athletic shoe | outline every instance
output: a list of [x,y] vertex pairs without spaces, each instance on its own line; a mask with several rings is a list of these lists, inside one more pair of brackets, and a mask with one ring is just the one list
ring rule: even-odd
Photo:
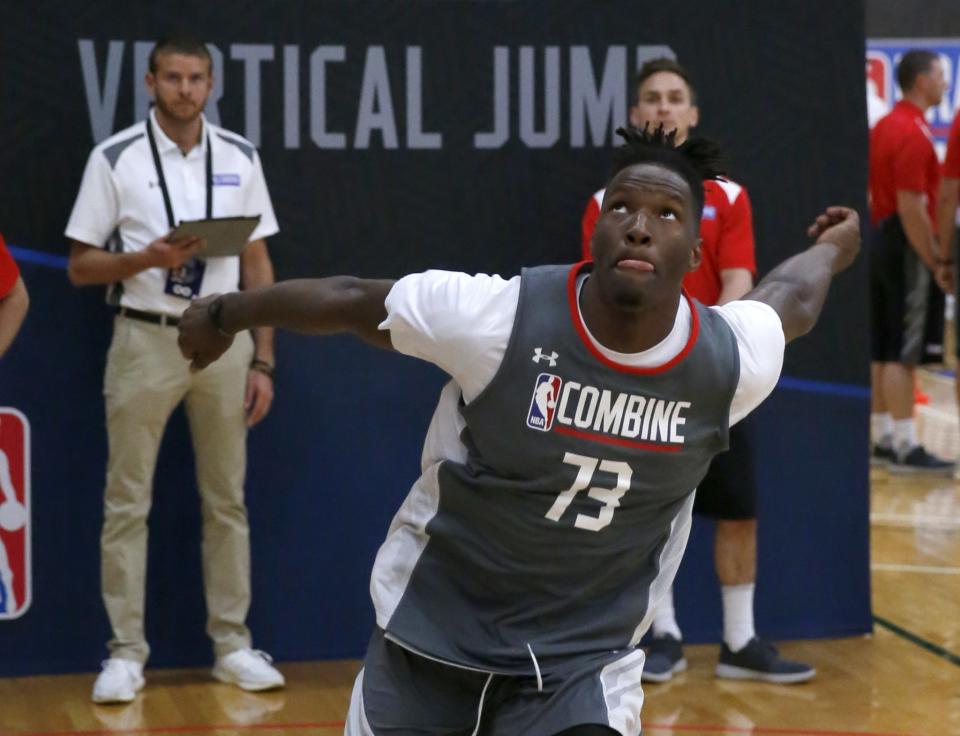
[[646,655],[646,659],[641,678],[643,682],[663,683],[670,680],[674,674],[687,670],[687,661],[683,655],[681,641],[668,634],[660,637],[654,637]]
[[212,672],[213,677],[222,682],[234,684],[245,690],[252,691],[259,691],[283,687],[285,683],[284,677],[272,664],[272,658],[265,652],[248,648],[238,650],[217,659]]
[[870,462],[871,466],[878,467],[886,467],[896,461],[896,454],[892,447],[885,447],[880,445],[874,444],[871,451]]
[[771,643],[754,636],[742,649],[735,652],[731,651],[727,644],[723,643],[718,664],[715,671],[716,676],[720,678],[743,680],[759,680],[772,683],[787,684],[804,682],[814,677],[817,672],[814,668],[804,663],[792,661],[781,658],[777,648]]
[[889,472],[893,474],[922,474],[942,476],[950,476],[954,469],[954,463],[940,459],[928,453],[923,446],[917,445],[889,465]]
[[142,663],[121,658],[110,658],[102,663],[102,670],[95,682],[92,694],[93,702],[102,704],[109,703],[128,703],[134,700],[137,693],[144,687],[145,681],[142,673],[143,667]]

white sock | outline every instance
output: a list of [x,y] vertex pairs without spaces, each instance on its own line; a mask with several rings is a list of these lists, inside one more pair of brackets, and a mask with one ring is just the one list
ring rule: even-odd
[[876,412],[871,414],[871,437],[874,444],[888,449],[892,447],[894,427],[894,420],[889,412]]
[[724,641],[732,652],[740,651],[755,635],[753,609],[755,583],[749,583],[732,586],[722,586],[721,590],[722,594],[724,634]]
[[917,435],[915,422],[913,418],[893,420],[893,448],[901,458],[911,449],[919,444]]
[[673,592],[671,587],[659,603],[654,613],[653,628],[653,636],[660,637],[667,635],[672,636],[678,640],[682,640],[682,635],[675,617],[675,612],[673,600]]

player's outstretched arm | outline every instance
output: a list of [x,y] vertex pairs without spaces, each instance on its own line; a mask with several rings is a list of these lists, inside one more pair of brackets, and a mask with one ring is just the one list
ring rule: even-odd
[[319,279],[285,281],[269,287],[206,297],[195,301],[184,313],[179,326],[179,345],[184,357],[191,361],[191,369],[200,370],[219,358],[230,346],[236,333],[257,327],[276,327],[302,333],[315,334],[351,333],[378,347],[392,349],[389,334],[377,328],[386,317],[385,300],[394,283],[390,280],[369,280],[346,276]]
[[854,260],[860,248],[860,223],[856,211],[845,207],[833,206],[826,209],[808,229],[807,234],[816,239],[815,244],[803,252],[783,262],[767,275],[744,299],[759,301],[770,305],[780,316],[785,337],[788,342],[809,332],[816,322],[824,304],[832,277],[849,266]]

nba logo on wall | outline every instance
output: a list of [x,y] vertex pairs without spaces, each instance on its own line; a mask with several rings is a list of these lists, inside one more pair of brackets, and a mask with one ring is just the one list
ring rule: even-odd
[[29,423],[23,414],[13,408],[0,408],[0,621],[17,618],[25,613],[30,605],[32,596],[30,522],[30,471],[29,464],[30,452]]
[[868,88],[868,96],[874,96],[889,109],[893,102],[893,96],[891,88],[893,75],[889,55],[875,50],[868,50],[866,58],[866,77]]
[[562,379],[555,375],[541,372],[537,377],[529,410],[526,423],[529,428],[547,432],[551,429],[556,411],[557,402],[559,398]]

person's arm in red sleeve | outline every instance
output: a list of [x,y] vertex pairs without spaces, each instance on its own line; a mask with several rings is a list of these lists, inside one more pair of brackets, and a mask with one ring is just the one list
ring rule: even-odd
[[960,113],[955,118],[949,137],[946,157],[943,167],[943,177],[941,184],[937,210],[940,253],[941,260],[948,264],[955,260],[953,246],[956,235],[956,217],[958,205],[960,198]]
[[721,283],[721,290],[718,299],[718,306],[741,298],[753,288],[754,278],[756,271],[755,246],[751,206],[746,189],[741,189],[731,205],[723,211],[717,250],[718,257],[717,265]]
[[4,238],[0,233],[0,299],[4,298],[11,291],[20,275],[17,265],[7,248]]
[[590,198],[583,214],[581,223],[582,233],[582,249],[581,256],[583,260],[588,260],[592,258],[591,247],[591,240],[600,212],[600,207],[595,196]]
[[7,250],[1,236],[0,238],[0,357],[4,354],[17,334],[28,310],[29,300],[26,288],[15,262]]

